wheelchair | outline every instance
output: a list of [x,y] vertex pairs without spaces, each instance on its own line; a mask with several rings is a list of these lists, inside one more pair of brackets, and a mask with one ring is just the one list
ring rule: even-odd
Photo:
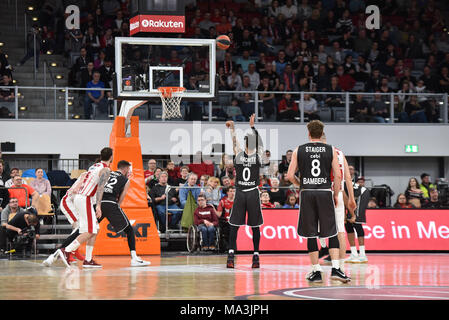
[[[189,253],[192,253],[198,250],[201,251],[203,250],[203,243],[202,234],[199,229],[197,225],[193,225],[189,227],[187,235],[187,248]],[[214,251],[220,252],[220,247],[222,242],[220,240],[221,235],[220,232],[220,227],[217,226],[215,232],[215,247]]]

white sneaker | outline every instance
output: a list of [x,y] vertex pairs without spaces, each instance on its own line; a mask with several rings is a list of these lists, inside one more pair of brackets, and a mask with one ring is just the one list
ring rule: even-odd
[[47,267],[50,267],[58,258],[59,254],[56,250],[56,252],[50,255],[47,259],[43,261],[43,265]]
[[360,263],[359,257],[358,255],[356,256],[352,254],[351,254],[349,258],[344,261],[347,263]]
[[139,257],[135,258],[137,259],[131,259],[131,267],[138,267],[147,266],[151,264],[151,262],[145,261],[143,260]]
[[367,263],[368,261],[367,256],[365,255],[361,256],[363,255],[359,256],[359,263]]

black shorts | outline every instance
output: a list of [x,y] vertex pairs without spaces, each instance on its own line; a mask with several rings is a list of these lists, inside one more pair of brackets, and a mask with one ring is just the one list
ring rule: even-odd
[[252,189],[254,190],[246,191],[236,190],[233,206],[230,213],[230,217],[229,224],[237,226],[247,225],[253,227],[261,226],[263,224],[263,220],[261,206],[260,196],[258,188]]
[[337,235],[335,208],[332,191],[322,190],[324,191],[305,190],[300,191],[300,211],[298,223],[298,235],[307,238],[314,238],[318,237],[323,238],[328,238]]
[[113,227],[115,232],[118,233],[122,232],[130,223],[127,217],[123,211],[116,202],[112,202],[106,201],[102,201],[101,204],[102,217],[105,217]]

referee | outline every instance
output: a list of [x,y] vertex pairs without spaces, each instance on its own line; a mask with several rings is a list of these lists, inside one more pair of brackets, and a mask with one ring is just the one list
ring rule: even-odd
[[119,170],[111,172],[109,177],[104,187],[103,196],[101,202],[101,207],[102,215],[99,221],[100,223],[103,218],[106,218],[112,226],[116,233],[124,232],[126,234],[131,255],[131,267],[146,266],[151,263],[141,259],[136,253],[136,243],[134,230],[125,214],[121,208],[120,205],[124,199],[129,188],[130,182],[128,178],[131,174],[130,169],[131,164],[124,160],[118,161],[117,169]]

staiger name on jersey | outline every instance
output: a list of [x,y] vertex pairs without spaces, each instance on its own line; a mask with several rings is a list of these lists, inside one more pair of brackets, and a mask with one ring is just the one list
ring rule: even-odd
[[324,153],[326,150],[326,148],[322,146],[313,147],[309,146],[308,145],[305,149],[306,152],[319,153]]

